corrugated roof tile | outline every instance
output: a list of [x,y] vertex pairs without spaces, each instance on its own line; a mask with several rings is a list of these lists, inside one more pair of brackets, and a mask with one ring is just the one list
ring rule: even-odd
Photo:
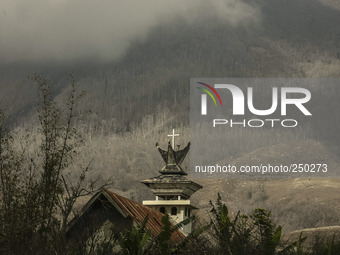
[[[121,196],[108,190],[104,190],[103,192],[107,192],[122,210],[127,214],[140,226],[146,217],[148,216],[148,220],[146,224],[146,228],[150,230],[153,237],[157,236],[161,233],[162,229],[162,218],[164,214],[145,206],[138,203],[127,198]],[[179,230],[175,230],[171,237],[173,243],[178,243],[182,241],[185,237],[183,233]]]

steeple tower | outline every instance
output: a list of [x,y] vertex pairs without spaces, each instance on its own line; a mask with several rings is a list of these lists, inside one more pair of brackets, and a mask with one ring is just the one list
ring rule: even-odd
[[[180,166],[188,152],[190,148],[190,141],[188,144],[183,150],[174,150],[174,141],[172,146],[169,140],[167,151],[160,148],[156,142],[156,145],[166,165],[159,171],[162,175],[141,181],[142,183],[149,187],[156,196],[156,200],[151,200],[143,201],[143,205],[145,205],[160,212],[169,214],[174,221],[180,222],[186,219],[192,215],[192,210],[197,209],[197,208],[190,200],[191,195],[203,187],[202,186],[192,181],[188,180],[186,176],[187,174]],[[191,233],[191,223],[185,225],[182,230],[185,235]]]

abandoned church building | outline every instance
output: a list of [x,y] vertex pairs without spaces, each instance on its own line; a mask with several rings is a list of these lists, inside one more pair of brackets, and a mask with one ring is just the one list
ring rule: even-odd
[[[67,232],[67,238],[73,243],[88,241],[95,236],[100,236],[107,238],[106,233],[119,232],[125,229],[131,229],[132,226],[140,227],[147,216],[146,229],[150,230],[152,238],[162,233],[162,217],[167,213],[174,225],[188,218],[192,215],[192,210],[198,209],[190,200],[191,195],[203,187],[202,186],[190,180],[186,177],[187,173],[182,169],[181,165],[190,148],[190,143],[182,150],[174,150],[174,138],[171,145],[169,141],[167,150],[162,149],[156,144],[157,147],[166,165],[160,171],[159,176],[141,181],[155,194],[155,200],[149,200],[145,201],[141,204],[107,190],[102,190],[93,196],[86,204],[79,213],[69,224]],[[190,223],[173,232],[170,240],[175,244],[181,242],[192,230],[191,221]]]

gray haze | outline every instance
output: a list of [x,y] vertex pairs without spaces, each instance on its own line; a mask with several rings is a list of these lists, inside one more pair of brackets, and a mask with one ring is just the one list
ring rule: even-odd
[[151,28],[158,24],[180,18],[187,22],[192,22],[206,15],[213,15],[225,20],[231,25],[235,26],[241,23],[256,22],[260,21],[260,12],[255,7],[236,0],[212,0],[208,1],[198,0],[147,0],[142,1],[136,0],[131,1],[121,0],[103,0],[99,1],[84,0],[0,0],[0,54],[2,63],[9,63],[26,61],[30,62],[49,61],[73,61],[87,59],[99,61],[111,61],[122,55],[133,40],[143,40]]

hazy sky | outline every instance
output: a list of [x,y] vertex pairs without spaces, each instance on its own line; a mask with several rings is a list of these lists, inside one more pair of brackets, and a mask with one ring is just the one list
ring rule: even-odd
[[259,21],[260,11],[237,0],[99,0],[0,0],[0,62],[45,61],[70,61],[86,59],[101,60],[112,60],[123,54],[132,39],[143,39],[151,28],[162,22],[168,22],[178,17],[184,18],[190,23],[208,14],[224,19],[232,25],[237,25],[241,22],[250,22]]

